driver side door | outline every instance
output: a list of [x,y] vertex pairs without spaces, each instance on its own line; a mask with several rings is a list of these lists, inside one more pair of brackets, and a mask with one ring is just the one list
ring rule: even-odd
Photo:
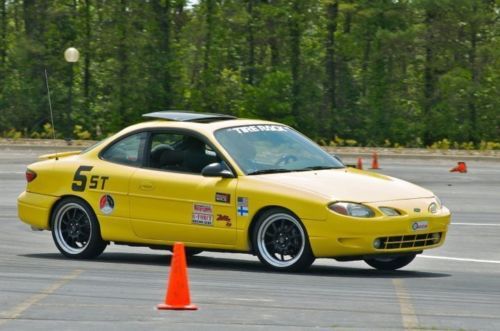
[[187,244],[192,243],[213,247],[229,247],[235,244],[236,238],[236,213],[235,202],[236,178],[205,177],[201,175],[201,170],[205,165],[217,161],[217,154],[206,142],[193,134],[163,131],[152,133],[145,155],[149,158],[145,167],[137,170],[132,176],[130,183],[130,212],[133,229],[137,236],[144,239],[162,242],[170,242],[181,241]]

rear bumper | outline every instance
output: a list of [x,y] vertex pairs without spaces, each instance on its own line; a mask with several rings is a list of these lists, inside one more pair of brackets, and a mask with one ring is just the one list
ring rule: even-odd
[[25,191],[19,195],[17,200],[18,214],[19,219],[35,228],[49,230],[50,228],[50,212],[54,204],[59,198],[57,197],[33,193]]

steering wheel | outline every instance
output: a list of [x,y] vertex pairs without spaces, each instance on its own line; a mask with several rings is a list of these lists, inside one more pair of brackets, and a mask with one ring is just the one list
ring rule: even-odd
[[298,160],[296,156],[289,154],[283,154],[275,163],[274,165],[278,166],[279,165],[284,165],[289,163],[293,161],[297,161]]

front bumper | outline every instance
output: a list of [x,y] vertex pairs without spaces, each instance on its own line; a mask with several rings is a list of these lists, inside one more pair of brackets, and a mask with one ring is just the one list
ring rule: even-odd
[[49,223],[51,209],[54,204],[59,198],[54,196],[45,195],[28,192],[25,191],[20,194],[17,200],[18,214],[19,219],[35,228],[49,230],[50,228],[50,221]]
[[[413,252],[417,253],[427,249],[439,247],[444,243],[450,221],[451,215],[448,209],[444,207],[436,214],[425,213],[419,214],[410,214],[394,217],[380,217],[369,219],[357,219],[350,217],[344,217],[331,213],[326,221],[322,222],[314,221],[307,222],[307,227],[312,250],[316,257],[329,257],[346,259],[350,257],[391,254],[401,254]],[[427,228],[423,229],[414,226],[416,222],[425,222]]]

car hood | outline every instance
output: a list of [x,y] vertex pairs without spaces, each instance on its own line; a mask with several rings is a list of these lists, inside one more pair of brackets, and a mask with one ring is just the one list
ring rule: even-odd
[[263,182],[264,185],[277,185],[286,189],[297,190],[320,196],[330,201],[343,201],[362,202],[366,203],[395,200],[402,200],[434,197],[433,193],[425,189],[406,181],[368,171],[362,171],[355,169],[348,168],[344,169],[298,172],[261,175],[252,176],[255,180]]

